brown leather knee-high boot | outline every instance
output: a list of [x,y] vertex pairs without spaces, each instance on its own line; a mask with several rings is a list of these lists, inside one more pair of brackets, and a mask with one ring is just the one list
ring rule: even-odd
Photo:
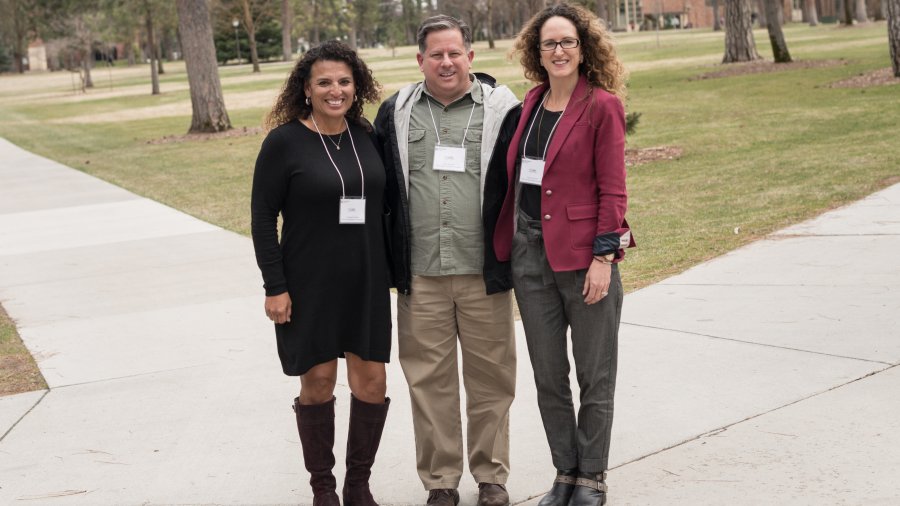
[[373,404],[365,402],[351,396],[350,421],[347,446],[346,463],[347,469],[342,493],[344,506],[378,506],[369,490],[369,479],[381,438],[390,402],[388,397],[383,404]]
[[296,414],[297,425],[302,447],[304,462],[306,468],[310,474],[310,484],[314,493],[313,506],[341,506],[336,491],[336,480],[332,472],[335,462],[333,451],[335,427],[334,421],[335,417],[335,397],[329,401],[321,404],[309,405],[300,405],[299,398],[295,398],[293,407]]

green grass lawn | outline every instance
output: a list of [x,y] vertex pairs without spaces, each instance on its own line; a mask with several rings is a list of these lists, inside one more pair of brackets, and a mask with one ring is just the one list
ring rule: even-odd
[[[629,292],[664,278],[791,224],[857,199],[900,180],[900,85],[859,88],[830,88],[830,83],[890,65],[885,24],[876,23],[854,28],[794,25],[784,27],[789,49],[796,60],[832,60],[832,64],[811,68],[701,80],[697,76],[722,69],[723,33],[701,31],[649,33],[616,34],[620,56],[630,71],[628,110],[643,113],[636,134],[628,138],[629,148],[677,146],[683,149],[681,159],[644,164],[629,169],[629,218],[639,247],[630,252],[621,272]],[[150,96],[148,67],[98,69],[93,76],[97,87],[85,96],[73,91],[70,75],[0,76],[0,135],[23,147],[239,233],[249,234],[249,193],[254,160],[262,138],[261,134],[200,142],[151,144],[147,141],[185,132],[190,122],[190,105],[183,65],[168,62],[160,96]],[[288,63],[263,64],[261,74],[251,75],[249,66],[221,68],[221,76],[232,122],[237,128],[259,126],[291,67]],[[361,51],[388,94],[420,76],[412,47],[403,47],[393,59],[390,50]],[[522,96],[529,86],[516,63],[505,57],[512,41],[500,41],[495,51],[476,43],[475,71],[489,72]],[[760,54],[771,60],[766,31],[754,32]],[[376,107],[366,109],[372,119]]]

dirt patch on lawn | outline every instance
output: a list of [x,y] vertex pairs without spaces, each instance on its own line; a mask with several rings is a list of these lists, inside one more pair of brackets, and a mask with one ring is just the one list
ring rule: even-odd
[[894,76],[893,71],[891,67],[885,68],[863,73],[853,77],[831,83],[828,87],[835,88],[863,88],[895,84],[900,84],[900,78]]
[[23,355],[0,356],[0,396],[5,396],[47,388],[43,378],[30,356],[22,354]]
[[260,126],[255,127],[249,127],[235,128],[223,132],[207,133],[196,133],[177,135],[171,135],[156,139],[146,141],[147,144],[167,144],[189,142],[200,142],[223,139],[258,135],[264,132],[264,128]]
[[847,65],[849,62],[843,59],[835,60],[804,60],[787,63],[775,63],[771,61],[761,60],[742,63],[721,64],[721,69],[691,78],[690,80],[700,80],[721,78],[764,73],[815,68],[823,68],[843,65]]
[[626,166],[631,167],[654,161],[665,160],[672,160],[680,158],[683,152],[683,148],[676,146],[660,146],[640,149],[626,149],[625,158]]

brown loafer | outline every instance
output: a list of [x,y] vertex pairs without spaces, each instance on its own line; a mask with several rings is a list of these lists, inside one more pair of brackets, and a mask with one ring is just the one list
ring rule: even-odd
[[477,506],[509,506],[509,495],[504,485],[489,483],[479,483],[479,492]]
[[458,491],[455,489],[434,489],[429,491],[429,495],[427,501],[426,506],[455,506],[458,504],[460,497]]

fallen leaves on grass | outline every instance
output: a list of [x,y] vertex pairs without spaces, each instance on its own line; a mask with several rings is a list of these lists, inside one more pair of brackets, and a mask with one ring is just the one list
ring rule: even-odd
[[20,393],[43,389],[46,385],[38,369],[27,352],[19,354],[0,356],[0,397]]
[[684,150],[677,146],[660,146],[640,149],[633,148],[626,149],[625,158],[626,166],[631,167],[650,162],[662,160],[672,160],[680,158]]
[[242,137],[254,135],[258,135],[264,132],[263,127],[243,127],[241,128],[234,128],[223,132],[207,133],[193,133],[177,135],[171,135],[156,139],[146,141],[147,144],[166,144],[188,142],[206,141],[222,139]]
[[788,63],[775,63],[771,61],[761,60],[757,60],[749,62],[738,63],[720,64],[721,70],[707,73],[691,78],[690,80],[699,80],[721,78],[754,74],[803,69],[828,67],[848,64],[848,61],[843,59],[829,59],[825,60],[801,60]]
[[896,84],[900,84],[900,78],[894,76],[891,66],[864,73],[861,73],[856,76],[831,83],[828,87],[835,88],[863,88]]

